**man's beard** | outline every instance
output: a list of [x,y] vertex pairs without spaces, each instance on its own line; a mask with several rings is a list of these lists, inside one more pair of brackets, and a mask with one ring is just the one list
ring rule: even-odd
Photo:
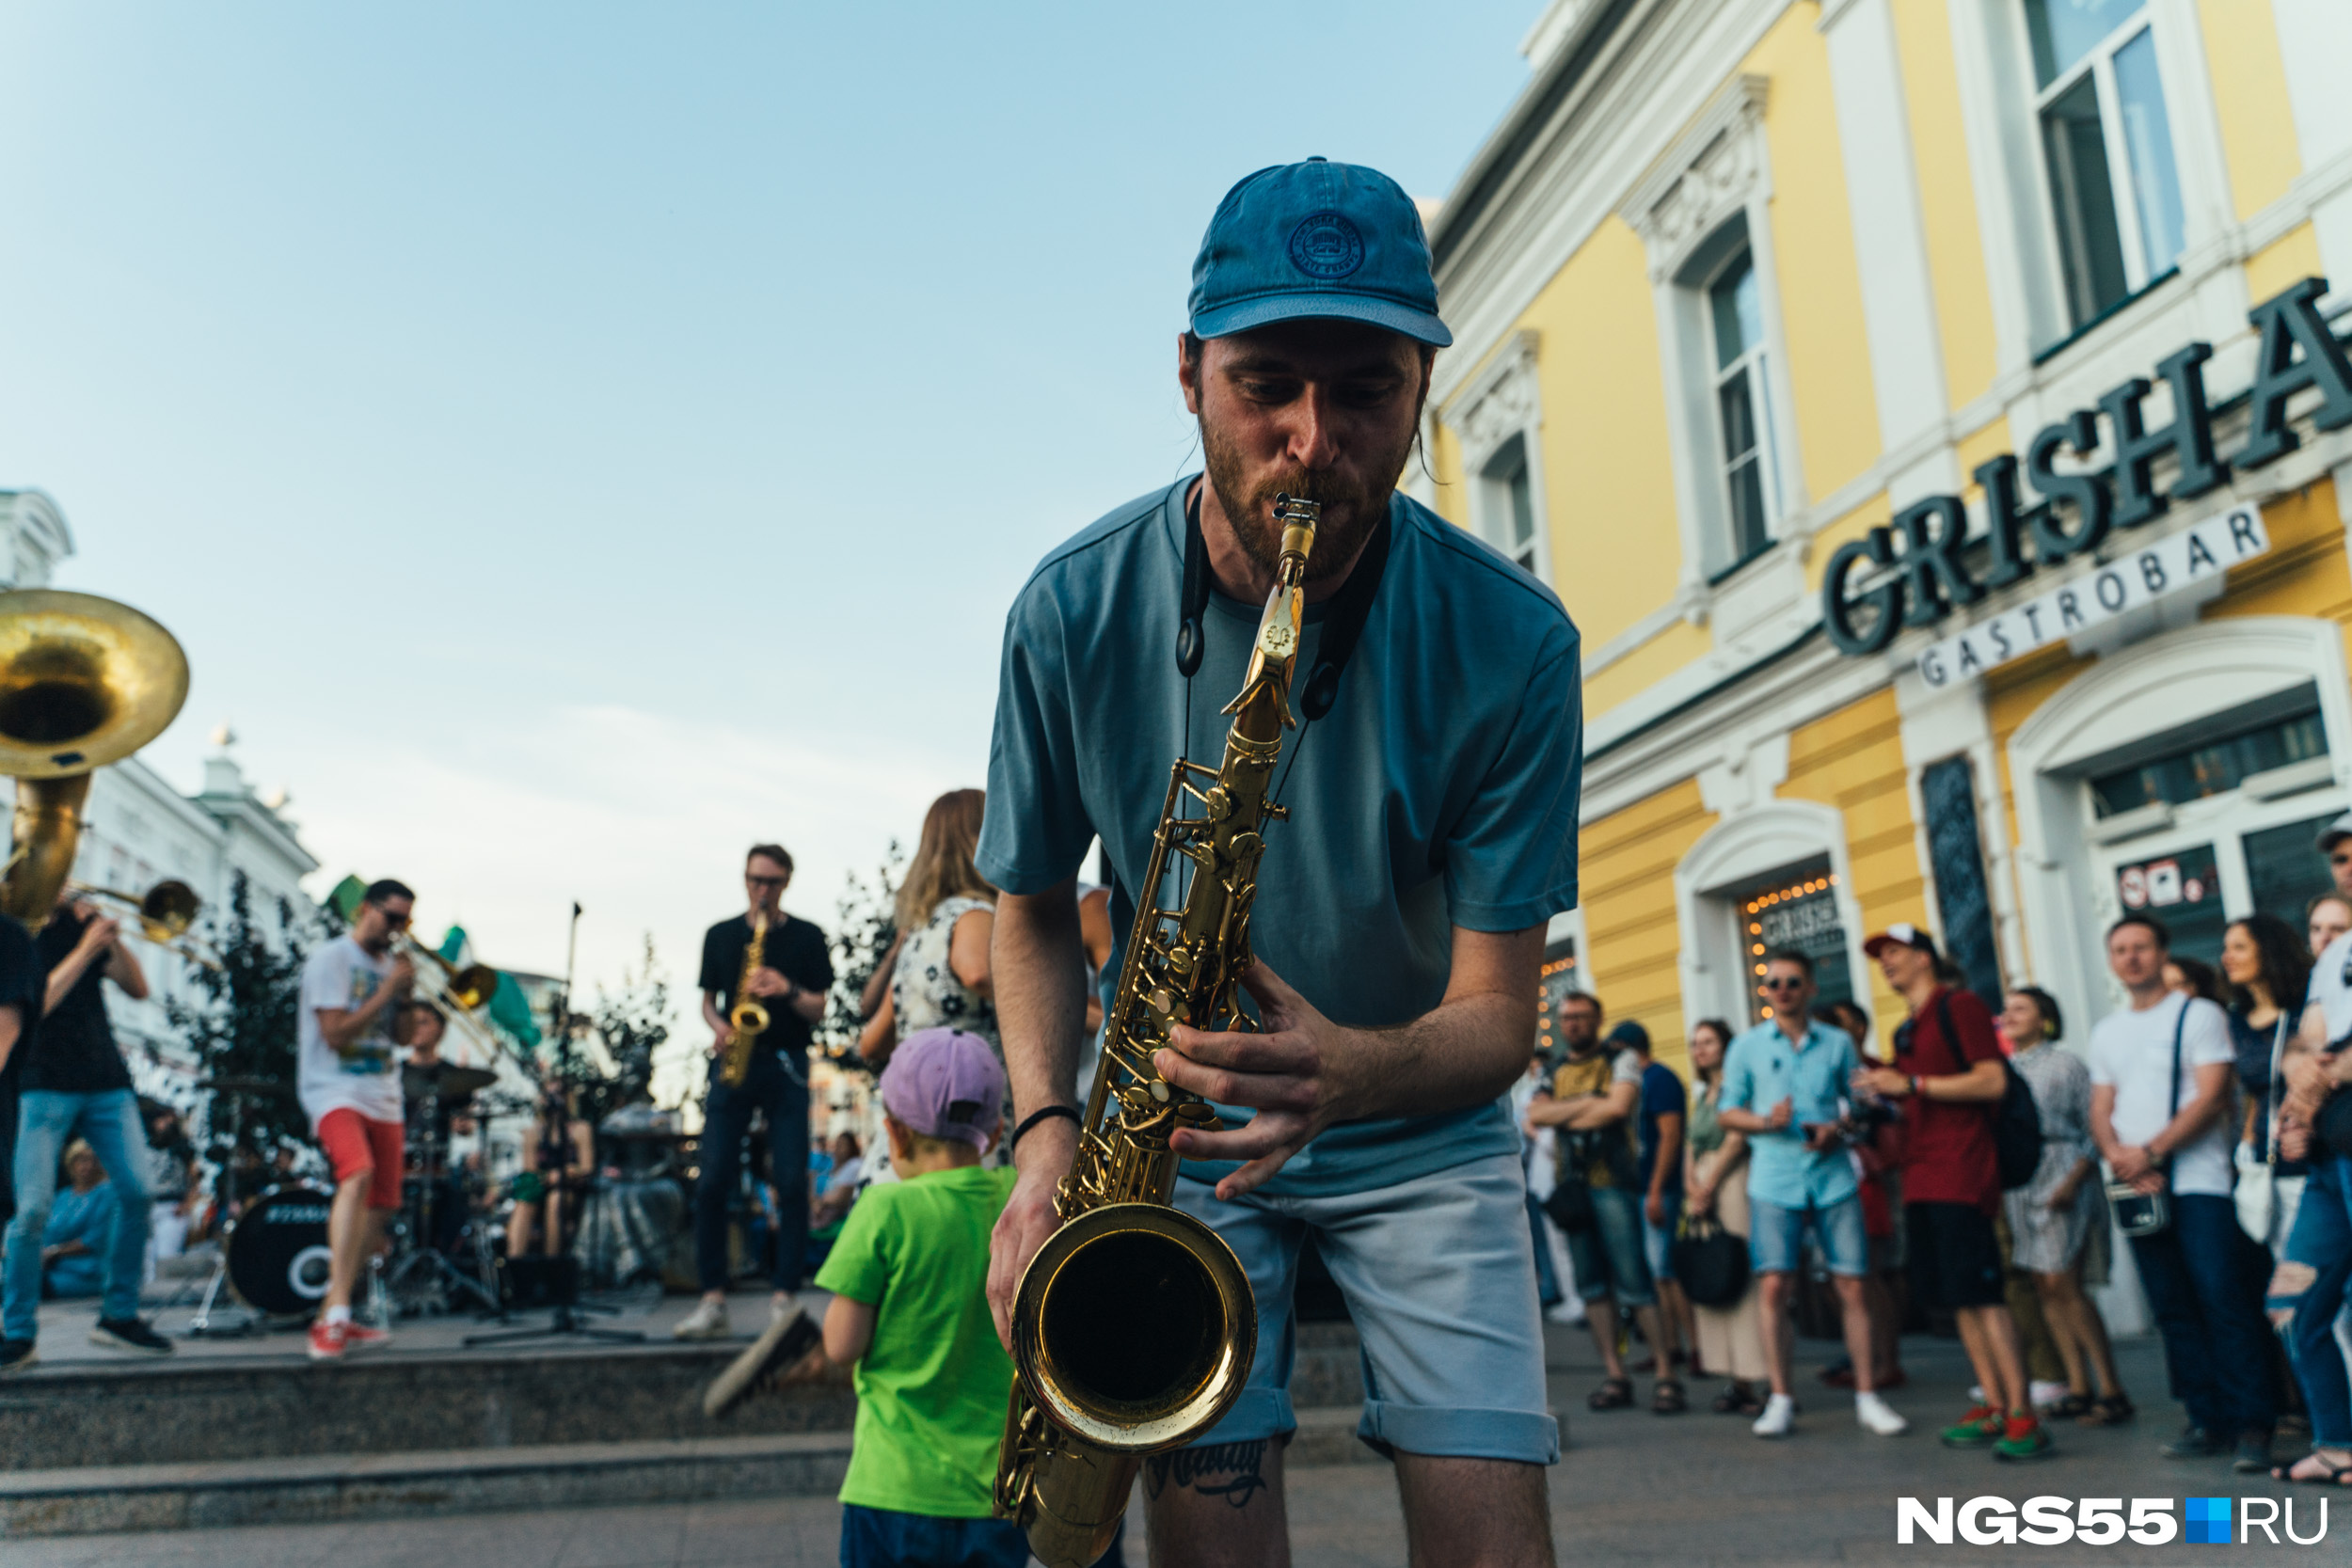
[[1280,534],[1272,522],[1272,507],[1279,494],[1316,501],[1323,507],[1304,579],[1311,585],[1333,577],[1353,563],[1388,507],[1389,499],[1410,450],[1410,433],[1393,454],[1375,453],[1365,467],[1387,477],[1376,489],[1333,471],[1317,474],[1288,465],[1253,487],[1245,480],[1245,460],[1214,425],[1203,419],[1200,433],[1207,476],[1242,547],[1253,562],[1271,577],[1279,565]]

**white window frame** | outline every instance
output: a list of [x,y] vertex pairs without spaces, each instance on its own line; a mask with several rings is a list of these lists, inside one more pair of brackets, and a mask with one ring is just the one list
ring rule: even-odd
[[[2054,196],[2050,189],[2029,34],[2022,0],[1950,7],[1951,36],[1995,326],[1997,367],[2004,372],[2027,371],[2039,357],[2080,333],[2066,293]],[[2192,286],[2215,267],[2238,259],[2222,253],[2236,222],[2196,0],[2148,0],[2140,15],[2153,31],[2184,221],[2184,246],[2175,265]],[[2127,278],[2145,261],[2127,245]]]
[[[1769,332],[1742,349],[1728,367],[1723,364],[1713,304],[1714,290],[1742,260],[1755,278],[1760,302],[1763,283],[1752,239],[1744,240],[1713,265],[1697,288],[1702,302],[1711,382],[1708,389],[1715,445],[1715,465],[1725,534],[1731,551],[1726,564],[1734,567],[1768,550],[1779,539],[1784,512],[1777,457],[1772,372],[1772,359]],[[1723,391],[1735,376],[1744,376],[1756,435],[1755,460],[1758,466],[1763,526],[1763,540],[1754,550],[1745,549],[1737,533],[1738,516],[1728,430],[1723,416]]]
[[1687,603],[1709,605],[1715,580],[1777,553],[1739,559],[1734,537],[1715,389],[1718,380],[1706,286],[1730,258],[1729,230],[1738,225],[1755,267],[1763,318],[1761,404],[1762,435],[1769,444],[1765,510],[1776,541],[1780,522],[1805,505],[1772,232],[1770,159],[1761,123],[1771,84],[1760,75],[1742,74],[1724,84],[1620,205],[1618,213],[1645,241],[1660,334],[1682,548],[1681,591]]
[[[1479,477],[1479,496],[1474,507],[1483,537],[1532,575],[1545,578],[1541,515],[1534,491],[1534,457],[1524,432],[1515,432],[1488,456]],[[1518,521],[1512,492],[1517,485],[1524,485],[1528,496],[1530,534],[1523,543],[1517,538]]]
[[1553,586],[1549,523],[1541,438],[1542,412],[1538,375],[1539,334],[1522,328],[1454,401],[1444,420],[1459,444],[1463,473],[1470,489],[1471,531],[1516,562],[1522,548],[1516,546],[1507,483],[1496,468],[1515,443],[1524,465],[1534,530],[1532,562],[1518,562],[1539,580]]
[[[2153,5],[2144,4],[2045,87],[2035,91],[2031,103],[2036,138],[2046,146],[2044,118],[2050,106],[2090,76],[2099,106],[2103,149],[2109,172],[2110,200],[2116,219],[2124,269],[2125,298],[2145,289],[2155,275],[2149,270],[2137,182],[2122,119],[2114,66],[2116,55],[2145,33],[2150,39],[2158,63],[2160,91],[2166,45],[2158,31]],[[2036,68],[2031,54],[2029,24],[2023,24],[2024,0],[2020,0],[2019,41],[2026,49],[2024,80],[2031,84]],[[2049,192],[2052,241],[2059,245],[2061,231],[2054,190]],[[2176,119],[2169,89],[2165,90],[2166,132],[2169,140],[2176,138],[2171,127]],[[2178,146],[2168,148],[2177,186],[2182,180]],[[2185,251],[2185,196],[2176,190],[2175,196],[2184,201],[2184,255]],[[2168,271],[2178,267],[2177,255]]]

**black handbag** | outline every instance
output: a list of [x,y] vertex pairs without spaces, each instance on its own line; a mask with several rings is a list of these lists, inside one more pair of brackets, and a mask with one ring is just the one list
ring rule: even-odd
[[1542,1204],[1546,1215],[1564,1235],[1575,1235],[1589,1230],[1595,1223],[1595,1212],[1588,1185],[1581,1178],[1564,1174]]
[[1672,1243],[1670,1252],[1676,1276],[1687,1296],[1697,1306],[1727,1309],[1737,1305],[1746,1289],[1750,1271],[1749,1246],[1745,1241],[1723,1228],[1712,1215],[1686,1216],[1680,1235]]

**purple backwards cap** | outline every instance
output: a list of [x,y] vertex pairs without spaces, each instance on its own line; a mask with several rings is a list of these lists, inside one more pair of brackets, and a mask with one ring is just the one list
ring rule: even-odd
[[976,1034],[939,1026],[914,1033],[894,1051],[878,1085],[886,1113],[915,1132],[939,1138],[958,1138],[984,1149],[1000,1124],[1006,1083],[1004,1070],[989,1044]]

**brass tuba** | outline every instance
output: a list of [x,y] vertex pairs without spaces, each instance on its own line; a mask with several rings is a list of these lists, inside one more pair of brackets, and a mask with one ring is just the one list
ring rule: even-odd
[[92,769],[132,754],[168,726],[187,696],[189,673],[185,656],[167,629],[136,610],[103,597],[50,590],[0,591],[0,771],[17,779],[11,851],[0,882],[0,910],[37,932],[47,921],[72,870]]
[[[1143,1455],[1193,1443],[1224,1416],[1243,1390],[1253,1360],[1257,1316],[1248,1280],[1229,1245],[1205,1225],[1169,1205],[1179,1164],[1168,1138],[1179,1128],[1212,1131],[1220,1126],[1209,1103],[1161,1080],[1152,1062],[1175,1022],[1213,1031],[1254,1027],[1238,1006],[1237,985],[1251,962],[1248,932],[1266,824],[1286,815],[1268,798],[1285,728],[1295,726],[1288,697],[1302,627],[1304,570],[1319,520],[1320,503],[1280,496],[1274,504],[1282,549],[1241,692],[1222,712],[1233,717],[1220,768],[1177,759],[1108,1018],[1073,1167],[1056,1193],[1062,1223],[1025,1269],[1013,1300],[1011,1347],[1016,1371],[996,1482],[996,1512],[1023,1525],[1032,1551],[1048,1568],[1087,1568],[1109,1547]],[[1190,863],[1188,879],[1178,867],[1174,903],[1162,905],[1173,855]]]

